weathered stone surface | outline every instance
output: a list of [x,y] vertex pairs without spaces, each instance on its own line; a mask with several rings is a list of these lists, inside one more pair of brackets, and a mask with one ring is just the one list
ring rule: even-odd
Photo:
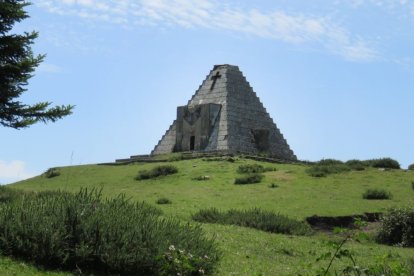
[[266,153],[274,157],[286,160],[296,160],[296,157],[263,105],[237,66],[227,65],[215,65],[186,106],[178,107],[177,112],[177,118],[170,127],[151,153],[153,155],[169,153],[176,151],[225,151],[235,153],[239,152],[253,154]]

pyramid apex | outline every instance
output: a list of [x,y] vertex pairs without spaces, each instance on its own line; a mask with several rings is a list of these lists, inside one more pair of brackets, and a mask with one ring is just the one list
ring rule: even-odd
[[234,67],[238,68],[239,67],[235,65],[225,64],[220,64],[218,65],[214,65],[213,70],[216,70],[220,68],[225,68]]

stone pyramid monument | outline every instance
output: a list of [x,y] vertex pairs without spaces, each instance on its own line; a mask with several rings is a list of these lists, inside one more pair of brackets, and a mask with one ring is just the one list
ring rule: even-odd
[[156,155],[174,152],[194,151],[201,152],[219,151],[221,152],[254,154],[265,153],[275,158],[286,160],[298,160],[252,88],[237,66],[226,65],[215,65],[186,106],[177,107],[177,117],[150,154]]

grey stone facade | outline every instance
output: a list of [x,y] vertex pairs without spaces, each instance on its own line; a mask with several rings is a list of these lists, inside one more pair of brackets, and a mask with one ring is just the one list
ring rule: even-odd
[[277,158],[285,160],[297,160],[295,156],[278,128],[237,66],[227,65],[215,65],[186,106],[178,107],[176,119],[150,154],[153,155],[184,151],[227,151],[233,153],[239,152],[252,154],[265,153]]

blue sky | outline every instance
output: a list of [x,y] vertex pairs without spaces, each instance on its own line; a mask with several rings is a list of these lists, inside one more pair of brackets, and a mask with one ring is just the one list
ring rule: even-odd
[[319,0],[307,1],[281,0],[277,1],[151,0],[32,0],[33,5],[27,8],[31,18],[16,25],[14,32],[37,30],[40,35],[33,47],[35,53],[47,53],[47,58],[30,81],[27,93],[20,99],[26,103],[51,100],[54,104],[76,104],[73,115],[53,124],[39,124],[23,130],[0,128],[0,135],[3,146],[0,150],[0,183],[8,183],[39,174],[51,167],[106,162],[136,154],[149,153],[175,118],[176,107],[186,103],[215,64],[229,64],[238,65],[256,92],[297,156],[304,160],[318,160],[322,158],[334,158],[343,160],[394,157],[405,167],[414,162],[414,107],[414,2],[406,0]]

